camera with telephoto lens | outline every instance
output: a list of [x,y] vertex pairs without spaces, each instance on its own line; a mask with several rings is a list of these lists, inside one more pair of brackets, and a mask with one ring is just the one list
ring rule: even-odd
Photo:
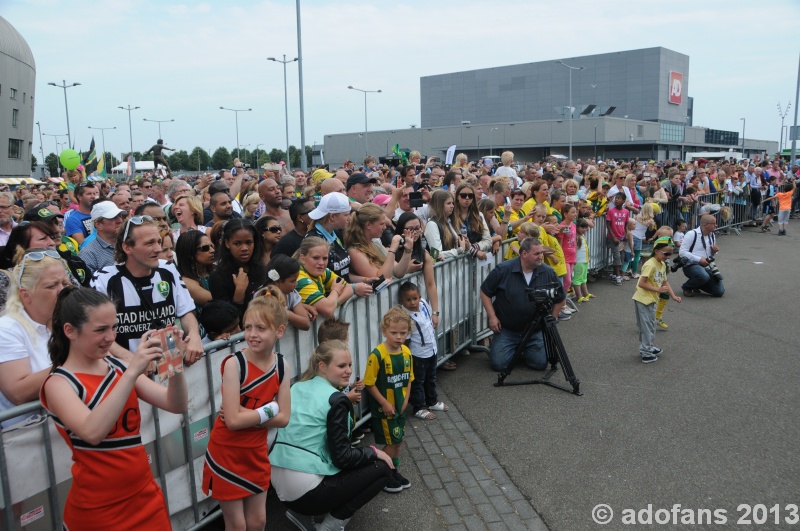
[[704,268],[709,274],[712,277],[716,280],[719,281],[723,280],[723,277],[713,257],[707,257],[708,265]]
[[563,292],[563,286],[559,283],[552,283],[532,288],[526,289],[526,294],[529,302],[533,302],[536,308],[546,313],[551,311],[552,309],[555,298],[560,297]]
[[670,271],[674,273],[679,269],[689,264],[689,260],[684,257],[678,256],[672,260],[670,267]]

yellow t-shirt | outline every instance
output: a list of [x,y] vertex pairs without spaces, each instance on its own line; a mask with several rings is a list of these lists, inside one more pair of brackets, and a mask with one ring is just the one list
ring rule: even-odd
[[[531,212],[537,204],[535,199],[536,198],[532,197],[526,201],[522,206],[522,210],[527,213]],[[547,210],[547,214],[550,215],[555,211],[546,200],[543,204]]]
[[326,269],[325,273],[319,277],[313,277],[301,267],[298,278],[296,290],[300,296],[303,303],[310,305],[314,305],[325,297],[330,294],[332,287],[338,276],[329,269]]
[[[650,258],[642,267],[641,277],[646,278],[650,284],[657,287],[661,287],[667,279],[666,264],[657,260],[656,258]],[[637,282],[637,287],[632,299],[646,305],[654,304],[658,302],[659,298],[659,293],[640,288]]]
[[[567,275],[567,270],[565,258],[562,248],[557,239],[546,232],[543,227],[540,230],[540,240],[543,245],[554,249],[555,251],[554,255],[550,256],[545,256],[544,262],[552,267],[559,277]],[[558,260],[557,265],[551,256],[555,256]]]

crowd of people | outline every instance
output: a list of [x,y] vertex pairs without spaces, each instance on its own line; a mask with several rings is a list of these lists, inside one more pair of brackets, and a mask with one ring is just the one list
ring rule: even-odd
[[[153,336],[179,324],[184,365],[191,366],[204,356],[204,344],[243,331],[247,347],[223,361],[223,411],[214,423],[203,475],[203,490],[219,502],[229,529],[263,529],[266,491],[271,483],[287,509],[287,517],[302,529],[343,529],[352,515],[381,491],[400,493],[412,485],[398,470],[407,415],[427,421],[448,410],[436,393],[436,371],[457,369],[452,360],[437,366],[437,329],[441,314],[433,264],[451,259],[484,260],[501,252],[501,242],[514,239],[479,289],[493,332],[490,368],[506,371],[530,314],[519,311],[527,287],[557,285],[552,317],[571,320],[576,306],[596,299],[588,288],[589,263],[598,242],[587,233],[604,229],[613,285],[636,279],[635,302],[642,362],[656,361],[655,330],[669,328],[662,318],[667,299],[682,300],[666,279],[669,257],[683,265],[682,297],[725,294],[721,276],[714,270],[718,211],[748,196],[752,217],[768,233],[775,216],[781,236],[798,212],[797,165],[790,170],[780,160],[760,162],[546,161],[518,164],[508,150],[497,163],[457,156],[452,166],[413,151],[403,165],[391,167],[368,156],[360,169],[349,163],[336,170],[269,170],[260,176],[236,159],[233,169],[203,175],[144,177],[121,182],[88,180],[79,171],[67,172],[63,185],[45,184],[0,191],[0,411],[41,397],[84,472],[102,465],[103,474],[72,485],[64,520],[104,522],[106,508],[87,498],[84,489],[96,484],[117,485],[104,500],[122,504],[144,495],[142,514],[168,528],[163,500],[147,469],[137,422],[129,423],[128,411],[137,397],[168,411],[185,411],[187,389],[183,376],[175,375],[166,388],[149,381],[163,352]],[[385,340],[369,355],[365,374],[353,375],[347,325],[336,318],[339,308],[353,298],[370,298],[389,278],[400,282],[399,306],[378,317]],[[288,326],[307,331],[318,318],[318,347],[310,356],[301,380],[289,388],[287,362],[273,348]],[[359,448],[353,408],[361,400],[366,389],[377,447]],[[150,480],[116,482],[113,470],[116,458],[128,460]],[[537,370],[547,365],[540,334],[525,344],[525,363]],[[101,444],[121,452],[84,452]],[[114,520],[123,529],[138,525]],[[25,418],[4,421],[5,428]],[[90,456],[104,454],[102,464]]]

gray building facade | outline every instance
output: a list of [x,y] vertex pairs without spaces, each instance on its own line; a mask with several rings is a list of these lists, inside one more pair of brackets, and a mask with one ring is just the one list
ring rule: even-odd
[[6,19],[0,16],[0,177],[27,178],[31,177],[31,162],[34,114],[35,79],[36,69],[32,52],[26,41]]
[[[422,127],[453,126],[468,121],[472,124],[549,120],[569,117],[570,69],[551,60],[538,62],[429,76],[420,78],[421,119]],[[575,117],[591,105],[596,106],[592,115],[599,116],[613,108],[610,115],[645,121],[670,122],[691,125],[690,101],[687,97],[689,85],[689,56],[664,48],[652,48],[561,59],[565,64],[582,70],[571,70],[572,105]],[[675,73],[680,79],[680,103],[670,103],[670,93],[674,88]]]

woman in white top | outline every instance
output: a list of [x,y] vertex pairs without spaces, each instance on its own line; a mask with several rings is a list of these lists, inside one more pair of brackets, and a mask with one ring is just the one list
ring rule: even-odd
[[[5,313],[0,319],[0,412],[36,399],[40,388],[50,371],[51,364],[47,344],[51,334],[50,324],[58,295],[63,288],[71,285],[66,264],[54,249],[30,249],[17,258],[17,265],[10,273],[12,283]],[[21,421],[26,417],[17,417],[1,423],[3,428]]]
[[173,229],[173,242],[177,242],[181,234],[191,230],[197,230],[206,234],[206,227],[202,224],[203,218],[203,210],[201,202],[197,198],[186,195],[181,195],[176,198],[171,211],[178,222],[179,228]]
[[455,257],[465,252],[469,247],[469,242],[466,237],[457,233],[453,227],[452,221],[455,204],[453,196],[450,192],[443,190],[435,190],[431,196],[429,203],[430,218],[425,227],[424,234],[431,256],[436,260],[442,260]]

